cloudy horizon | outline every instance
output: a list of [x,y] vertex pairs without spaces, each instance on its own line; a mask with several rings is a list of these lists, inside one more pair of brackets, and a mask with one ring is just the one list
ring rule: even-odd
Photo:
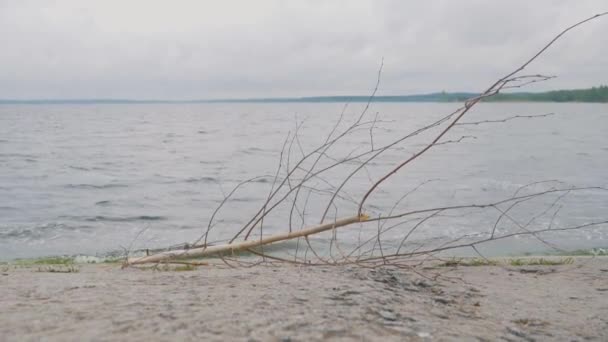
[[[110,98],[186,100],[195,99],[367,95],[374,87],[380,62],[385,59],[378,95],[420,94],[441,91],[479,91],[523,62],[567,26],[608,9],[603,1],[529,1],[489,2],[480,0],[423,2],[375,1],[224,1],[90,1],[0,1],[0,99],[40,99]],[[531,91],[582,88],[606,84],[608,45],[598,43],[608,30],[608,16],[592,22],[568,34],[528,69],[528,73],[558,75],[556,79],[526,89]]]

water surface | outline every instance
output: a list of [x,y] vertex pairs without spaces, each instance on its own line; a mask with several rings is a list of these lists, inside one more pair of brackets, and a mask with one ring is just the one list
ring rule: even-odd
[[[275,175],[280,153],[288,133],[298,131],[299,140],[291,144],[292,163],[324,140],[343,110],[344,104],[290,104],[273,104],[0,105],[0,259],[58,254],[100,254],[129,247],[140,231],[145,230],[136,241],[137,246],[164,246],[193,240],[202,234],[213,211],[231,188],[239,182],[257,175]],[[495,103],[480,105],[463,120],[469,122],[499,119],[519,115],[555,114],[544,118],[511,120],[504,123],[459,126],[443,140],[457,140],[467,135],[461,142],[438,146],[399,173],[371,196],[366,207],[371,214],[386,213],[403,194],[427,180],[433,180],[400,204],[399,210],[493,201],[510,196],[521,186],[535,181],[560,180],[566,185],[608,187],[608,107],[604,104]],[[384,144],[453,110],[457,104],[401,103],[373,104],[366,118],[372,120],[378,115],[371,136],[367,126],[327,153],[336,158]],[[211,232],[210,240],[222,240],[230,237],[259,207],[268,194],[273,178],[269,177],[250,184],[237,194],[221,214],[220,225]],[[423,147],[431,135],[421,135],[389,151],[355,176],[345,187],[348,196],[358,200],[372,182],[390,170],[391,166]],[[606,218],[608,203],[606,193],[590,191],[567,195],[553,223],[556,227]],[[418,232],[416,238],[453,237],[486,230],[494,218],[466,215],[438,221]],[[604,226],[570,234],[555,234],[550,241],[569,249],[607,246]],[[306,224],[316,224],[329,199],[318,193],[318,198],[307,203]],[[519,252],[543,247],[528,241],[510,241],[487,247],[504,252]],[[286,229],[289,208],[280,208],[266,223],[268,233]],[[358,166],[353,164],[314,183],[318,189],[327,189],[340,183],[346,173]],[[541,212],[555,197],[528,204],[515,214],[526,221],[531,212]],[[357,118],[363,108],[363,103],[347,106],[342,127]],[[344,200],[336,211],[333,207],[329,216],[350,216],[357,206]],[[347,243],[355,243],[360,237],[360,229],[340,231],[340,238]],[[386,238],[398,240],[404,231],[396,230]],[[545,217],[530,225],[537,228],[549,223]]]

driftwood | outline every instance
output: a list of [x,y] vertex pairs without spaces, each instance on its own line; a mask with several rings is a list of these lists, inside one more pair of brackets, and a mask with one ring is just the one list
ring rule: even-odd
[[232,252],[254,248],[282,241],[305,237],[311,235],[365,221],[370,218],[365,215],[351,217],[340,219],[334,222],[320,225],[296,231],[280,234],[273,235],[265,238],[232,243],[222,245],[218,245],[164,252],[139,258],[133,258],[128,260],[128,264],[133,265],[148,263],[157,263],[179,258],[188,258],[201,257],[224,253],[228,252]]

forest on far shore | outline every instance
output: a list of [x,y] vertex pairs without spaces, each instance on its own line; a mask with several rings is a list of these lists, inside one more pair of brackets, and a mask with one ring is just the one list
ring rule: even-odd
[[[366,102],[370,101],[370,96],[327,96],[305,97],[277,98],[220,99],[196,100],[142,100],[120,99],[54,99],[10,100],[0,99],[0,104],[113,104],[174,103],[296,103],[300,102],[309,103],[321,103],[330,102],[347,103]],[[559,90],[543,92],[522,92],[500,93],[482,100],[486,102],[581,102],[608,103],[608,86],[603,85],[585,89]],[[463,102],[480,94],[469,92],[443,92],[413,95],[395,95],[373,96],[373,102]]]
[[604,103],[608,102],[608,86],[603,85],[601,86],[584,89],[566,90],[559,90],[537,93],[522,92],[518,93],[502,93],[486,99],[484,100],[489,102],[518,101],[553,102],[599,102]]

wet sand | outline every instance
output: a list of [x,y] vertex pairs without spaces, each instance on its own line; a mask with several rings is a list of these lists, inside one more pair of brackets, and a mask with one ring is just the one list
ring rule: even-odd
[[554,340],[559,341],[608,341],[608,257],[587,258],[578,257],[573,264],[556,266],[496,266],[419,268],[414,271],[390,267],[372,269],[349,266],[298,267],[289,265],[265,265],[249,268],[200,267],[191,271],[158,271],[131,269],[122,270],[116,265],[82,265],[77,273],[59,273],[39,272],[37,266],[26,267],[0,266],[0,341],[111,341],[118,340],[141,341],[169,340],[306,341],[312,340],[359,341],[449,340],[510,341]]

